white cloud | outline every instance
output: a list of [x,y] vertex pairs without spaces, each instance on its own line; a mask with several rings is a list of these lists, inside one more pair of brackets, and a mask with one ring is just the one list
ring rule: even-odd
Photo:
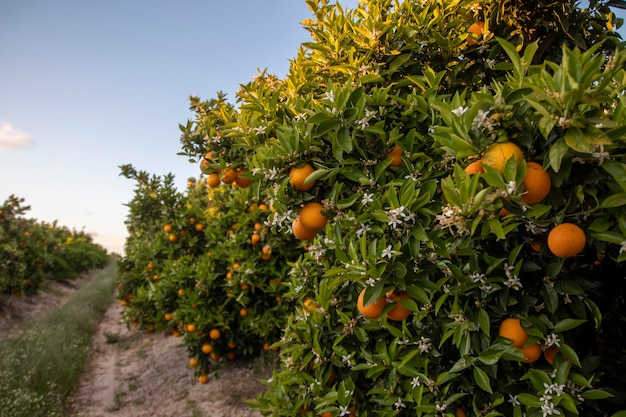
[[28,134],[23,132],[19,129],[13,127],[10,123],[6,122],[0,122],[0,151],[6,151],[13,150],[25,147],[29,145],[33,142],[31,138]]

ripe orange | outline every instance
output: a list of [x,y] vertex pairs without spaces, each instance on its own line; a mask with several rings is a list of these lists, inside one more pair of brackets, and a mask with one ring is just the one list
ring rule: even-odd
[[270,344],[267,342],[266,341],[263,345],[263,350],[265,351],[269,351],[270,347]]
[[257,233],[253,233],[250,239],[252,244],[254,245],[258,244],[261,240],[261,236]]
[[172,319],[172,314],[170,313],[165,313],[164,315],[164,319],[167,321],[171,321]]
[[375,319],[379,318],[383,310],[387,303],[385,296],[382,296],[373,302],[366,306],[364,304],[364,297],[366,289],[364,288],[360,293],[357,300],[357,307],[360,313],[365,317],[371,319]]
[[386,294],[386,298],[396,303],[394,307],[389,311],[387,313],[387,317],[392,320],[397,321],[401,321],[407,318],[411,314],[411,310],[400,304],[400,301],[405,300],[411,298],[408,293],[403,293],[397,294],[392,290]]
[[482,159],[482,165],[491,167],[501,174],[503,173],[507,162],[513,156],[517,164],[519,164],[524,160],[524,156],[520,148],[512,142],[499,142],[501,143],[496,143],[488,147],[485,152]]
[[241,308],[240,311],[240,316],[244,317],[248,315],[248,311],[244,308]]
[[121,306],[124,307],[128,305],[127,301],[125,300],[121,300],[120,303]]
[[326,225],[328,218],[322,213],[323,209],[323,205],[317,202],[309,202],[301,209],[300,214],[301,221],[304,227],[313,230],[320,230]]
[[209,175],[207,178],[207,185],[208,185],[213,188],[217,187],[219,186],[221,182],[220,180],[219,173],[215,172],[210,174]]
[[240,263],[236,262],[234,262],[232,266],[235,270],[240,268],[241,267]]
[[198,360],[195,358],[191,358],[189,362],[189,365],[192,367],[197,367],[198,365]]
[[262,250],[262,254],[271,254],[271,247],[269,246],[263,246]]
[[213,340],[216,340],[220,338],[221,334],[222,333],[218,330],[220,329],[212,328],[209,333],[209,337]]
[[226,275],[226,278],[229,280],[233,278],[234,274],[232,271],[228,271]]
[[236,185],[240,187],[241,188],[245,188],[249,187],[252,183],[251,179],[244,178],[240,175],[242,175],[246,174],[246,171],[242,170],[238,170],[236,171],[237,177],[236,175],[235,181]]
[[165,224],[167,225],[164,225],[163,229],[165,233],[170,233],[173,229],[173,227],[169,224]]
[[182,288],[177,291],[178,296],[183,296],[184,294],[184,288],[183,290]]
[[[549,364],[553,365],[554,361],[554,360],[559,353],[560,353],[560,349],[554,346],[552,346],[547,348],[544,352],[544,357]],[[568,359],[563,354],[563,358],[566,362]]]
[[485,22],[476,22],[469,26],[468,31],[468,36],[466,39],[468,45],[476,45],[481,38],[484,30]]
[[210,354],[213,350],[213,346],[211,344],[205,343],[204,345],[203,343],[202,349],[201,347],[202,352],[206,354]]
[[392,150],[388,153],[386,154],[386,158],[392,159],[390,166],[398,167],[402,165],[402,161],[401,157],[402,155],[402,151],[401,147],[396,144]]
[[520,319],[516,318],[506,318],[501,324],[499,328],[499,336],[506,338],[511,340],[511,344],[519,348],[523,347],[529,337],[528,333],[522,328],[521,324]]
[[186,331],[190,333],[192,333],[196,331],[197,330],[197,326],[194,324],[187,324],[186,327]]
[[542,353],[541,347],[539,343],[534,343],[526,347],[518,347],[519,351],[527,358],[521,362],[525,363],[532,363],[539,359]]
[[228,351],[226,355],[227,360],[232,361],[236,359],[236,355],[235,352],[231,351]]
[[550,193],[551,183],[550,175],[545,171],[541,165],[535,162],[527,162],[527,171],[526,176],[523,181],[524,193],[520,199],[527,204],[534,204],[540,202]]
[[305,299],[303,305],[304,303],[303,311],[305,315],[309,315],[315,313],[318,308],[319,308],[319,304],[317,304],[313,298],[307,298],[308,299]]
[[154,264],[151,262],[150,261],[147,265],[148,270],[153,270],[154,268]]
[[263,258],[261,259],[266,261],[271,259],[271,254],[269,253],[263,253],[261,257],[261,258]]
[[240,284],[240,289],[244,291],[249,289],[249,284],[244,282]]
[[263,229],[263,225],[260,223],[255,223],[254,226],[254,230],[257,231],[261,231]]
[[235,342],[231,341],[227,343],[227,346],[231,349],[233,349],[237,347],[237,344]]
[[457,407],[456,412],[456,417],[467,417],[466,414],[461,407]]
[[470,175],[472,175],[485,172],[484,171],[484,169],[482,165],[482,160],[478,160],[471,163],[467,166],[466,166],[464,170]]
[[176,242],[178,238],[177,237],[175,234],[170,234],[168,237],[169,241],[172,242]]
[[315,182],[314,180],[305,184],[304,183],[306,179],[309,175],[315,171],[312,165],[307,163],[300,167],[295,167],[291,169],[289,176],[289,182],[295,190],[302,191],[308,191],[314,186]]
[[300,217],[297,217],[292,223],[292,231],[294,235],[297,239],[304,240],[309,240],[314,238],[319,230],[306,228],[302,223]]
[[219,362],[221,360],[221,356],[216,353],[217,352],[213,352],[210,354],[210,358],[216,362]]
[[548,247],[553,254],[557,256],[566,258],[578,255],[584,248],[586,244],[586,237],[584,231],[577,225],[570,223],[563,223],[553,228],[548,235]]
[[198,378],[198,382],[202,384],[207,384],[209,380],[208,376],[205,374],[201,374]]
[[172,331],[173,336],[179,338],[177,337],[181,337],[181,333],[179,331],[175,330]]
[[201,223],[197,223],[195,226],[195,230],[199,232],[203,231],[204,229],[204,225]]
[[223,176],[222,178],[222,182],[226,184],[231,184],[236,180],[237,176],[237,172],[233,169],[228,168],[222,171]]
[[260,203],[258,207],[260,211],[266,211],[268,210],[268,206],[264,203]]

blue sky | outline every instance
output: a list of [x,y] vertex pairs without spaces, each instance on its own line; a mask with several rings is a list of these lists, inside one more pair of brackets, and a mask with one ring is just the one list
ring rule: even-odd
[[[126,233],[124,222],[134,183],[119,176],[119,164],[132,163],[136,168],[157,174],[175,173],[178,187],[184,187],[188,177],[199,175],[198,168],[176,153],[180,151],[178,124],[194,116],[188,110],[188,95],[197,95],[206,100],[223,90],[232,100],[240,83],[247,83],[261,68],[282,77],[301,43],[310,38],[299,22],[311,16],[304,0],[246,0],[228,1],[206,0],[107,0],[95,1],[73,0],[3,0],[0,6],[0,179],[0,202],[12,194],[24,197],[32,209],[28,216],[92,233],[96,242],[121,254]],[[342,0],[341,5],[353,7],[357,0]]]

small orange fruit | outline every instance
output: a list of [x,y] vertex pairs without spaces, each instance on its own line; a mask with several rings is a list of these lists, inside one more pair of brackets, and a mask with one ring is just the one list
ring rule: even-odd
[[203,231],[204,229],[204,225],[201,223],[197,223],[195,226],[195,230],[199,232]]
[[322,213],[323,209],[323,205],[317,202],[309,202],[301,209],[300,214],[302,225],[308,229],[313,230],[320,230],[326,225],[328,218]]
[[120,304],[122,307],[126,307],[128,304],[126,300],[122,300],[121,299]]
[[236,262],[234,262],[232,266],[235,270],[240,268],[241,267],[240,263]]
[[231,351],[228,351],[226,355],[227,360],[232,361],[236,359],[236,355],[235,352]]
[[260,223],[255,223],[254,226],[254,230],[257,231],[261,231],[263,229],[263,225]]
[[213,350],[213,346],[210,344],[206,343],[204,344],[203,344],[201,349],[203,353],[208,354],[210,354]]
[[165,313],[164,315],[164,319],[167,321],[171,321],[172,319],[172,314],[170,313]]
[[465,413],[461,407],[457,407],[455,415],[457,416],[455,417],[467,417],[466,413]]
[[226,278],[229,280],[233,278],[234,274],[232,271],[228,271],[226,275]]
[[175,242],[179,239],[178,238],[175,234],[170,234],[168,237],[169,241],[171,242]]
[[467,166],[464,169],[467,174],[472,175],[482,173],[484,172],[484,169],[482,165],[482,160],[478,160],[471,163]]
[[314,167],[307,163],[300,167],[295,167],[291,169],[289,176],[290,177],[289,182],[295,190],[302,191],[308,191],[314,186],[315,182],[314,180],[304,184],[305,180],[310,174],[314,172]]
[[198,378],[198,382],[202,384],[207,384],[209,381],[209,379],[207,375],[205,374],[201,374]]
[[468,45],[476,45],[479,39],[481,39],[483,34],[485,23],[483,22],[476,22],[469,26],[468,31],[468,36],[466,39]]
[[261,242],[261,236],[257,233],[253,233],[250,239],[252,244],[255,245]]
[[177,291],[178,296],[183,296],[184,294],[184,288],[183,290],[182,288]]
[[149,262],[147,266],[148,271],[149,270],[153,270],[154,268],[154,264],[151,262]]
[[248,313],[247,309],[243,308],[241,308],[240,311],[240,316],[243,317],[244,317],[248,315]]
[[269,351],[270,349],[270,344],[267,342],[266,341],[263,345],[263,350],[265,351]]
[[[559,353],[561,353],[559,348],[553,346],[546,348],[546,349],[543,354],[544,354],[544,357],[549,364],[553,365],[554,361],[554,360]],[[563,354],[563,359],[567,361],[567,356],[566,358]]]
[[231,349],[233,349],[237,347],[237,344],[235,342],[231,341],[227,343],[227,346]]
[[586,244],[586,237],[584,231],[577,225],[570,223],[562,223],[552,229],[548,235],[548,247],[553,254],[557,256],[566,258],[578,255],[584,248]]
[[213,340],[216,340],[220,338],[221,334],[222,333],[218,330],[220,329],[212,328],[209,333],[209,337]]
[[382,296],[373,302],[365,306],[364,303],[364,297],[366,289],[364,288],[360,293],[357,300],[357,307],[360,313],[365,317],[371,319],[375,319],[379,318],[383,310],[387,303],[385,296]]
[[306,228],[302,223],[301,218],[297,217],[292,223],[292,231],[294,235],[297,239],[304,240],[309,240],[314,238],[317,234],[319,230]]
[[187,324],[186,327],[186,331],[190,333],[192,333],[196,331],[197,330],[197,326],[194,324]]
[[163,229],[165,233],[170,233],[173,229],[173,227],[169,224],[165,224],[167,225],[164,225]]
[[499,336],[511,340],[511,344],[519,348],[523,347],[529,337],[528,333],[522,328],[520,319],[516,318],[508,318],[503,320],[499,328]]
[[195,358],[191,358],[189,362],[189,366],[192,367],[197,367],[198,365],[198,360]]
[[526,176],[523,181],[524,193],[520,199],[527,204],[534,204],[539,202],[548,196],[551,186],[551,182],[550,175],[545,171],[541,165],[535,162],[527,162],[527,171]]
[[215,172],[210,174],[209,175],[207,178],[207,185],[208,185],[213,188],[217,187],[219,186],[221,182],[220,180],[219,173]]
[[246,171],[242,170],[238,170],[236,171],[237,177],[236,175],[235,181],[236,185],[240,187],[241,188],[245,188],[249,187],[252,183],[252,180],[241,176],[246,174]]
[[511,142],[499,142],[488,147],[485,152],[482,159],[482,165],[491,167],[502,174],[508,160],[512,157],[514,158],[517,164],[519,164],[524,160],[524,156],[520,148],[515,144]]
[[309,315],[315,313],[318,308],[319,308],[319,304],[317,304],[313,298],[307,298],[308,299],[305,299],[303,305],[304,303],[303,311],[305,315]]
[[222,182],[226,184],[231,184],[236,180],[237,176],[237,172],[233,169],[228,168],[228,169],[223,170],[222,174],[223,172]]
[[266,211],[268,210],[268,206],[264,203],[262,203],[258,205],[259,210],[262,211]]
[[392,320],[397,321],[401,321],[407,318],[411,314],[411,310],[400,304],[400,301],[412,298],[408,293],[396,293],[392,290],[386,294],[386,298],[396,303],[392,309],[387,312],[387,317]]
[[388,153],[386,154],[386,158],[393,160],[390,164],[390,166],[398,167],[402,165],[402,150],[400,146],[396,144],[392,150]]
[[525,363],[533,363],[541,357],[542,352],[541,347],[539,343],[534,343],[526,347],[518,347],[519,351],[527,358],[521,362]]

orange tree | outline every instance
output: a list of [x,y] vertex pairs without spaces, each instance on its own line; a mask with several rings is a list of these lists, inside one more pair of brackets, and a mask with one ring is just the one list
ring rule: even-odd
[[24,199],[11,195],[0,207],[0,260],[0,291],[16,295],[33,292],[42,284],[44,279],[69,279],[76,278],[80,272],[93,268],[103,267],[109,259],[105,249],[93,242],[91,237],[84,232],[72,231],[65,227],[58,226],[56,222],[49,224],[24,216],[31,207],[24,205]]
[[129,204],[130,209],[127,222],[131,233],[126,244],[126,255],[119,263],[119,299],[126,307],[124,317],[128,323],[147,331],[168,328],[176,337],[182,337],[191,357],[190,365],[201,382],[206,382],[206,376],[221,361],[258,353],[277,341],[291,306],[281,298],[287,287],[283,280],[289,268],[286,261],[299,255],[299,251],[290,240],[270,234],[266,223],[269,207],[254,197],[250,190],[236,185],[208,186],[204,177],[189,181],[186,193],[175,192],[169,175],[164,178],[149,175],[126,165],[122,173],[138,181],[134,199]]
[[[621,415],[625,388],[620,373],[624,364],[623,301],[626,236],[624,140],[624,46],[612,29],[621,23],[610,11],[609,4],[623,6],[624,2],[592,2],[587,10],[568,2],[457,2],[366,0],[351,12],[322,0],[309,0],[314,17],[303,22],[313,39],[302,47],[284,80],[264,73],[238,91],[238,108],[226,103],[223,96],[204,102],[192,97],[196,119],[182,126],[184,151],[193,159],[211,152],[205,167],[223,175],[232,167],[248,172],[255,193],[276,208],[268,220],[273,230],[307,239],[307,254],[292,265],[289,297],[303,307],[290,317],[281,345],[282,368],[272,376],[269,390],[254,405],[266,415],[485,415]],[[309,164],[315,169],[300,186],[289,174]],[[311,202],[321,204],[322,220],[318,208],[311,219]],[[569,236],[557,225],[572,224]]]

